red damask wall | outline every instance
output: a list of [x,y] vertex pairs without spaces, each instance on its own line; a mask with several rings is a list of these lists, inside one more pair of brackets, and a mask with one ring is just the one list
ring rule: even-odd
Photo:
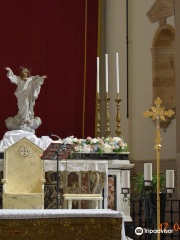
[[[5,66],[9,66],[17,76],[19,73],[19,66],[23,64],[28,64],[32,69],[32,75],[49,75],[42,87],[34,109],[35,115],[41,118],[42,124],[36,131],[37,136],[47,135],[51,131],[63,138],[72,135],[82,138],[83,105],[84,77],[85,45],[85,8],[86,0],[28,0],[24,1],[20,0],[4,0],[0,2],[0,101],[1,105],[0,126],[0,140],[4,134],[8,130],[5,125],[5,119],[11,116],[15,116],[18,111],[16,98],[14,94],[16,87],[6,76]],[[98,0],[87,0],[87,40],[86,44],[87,50],[86,94],[85,127],[85,137],[90,136],[94,136],[95,120],[95,108],[96,74],[97,41],[98,27]]]

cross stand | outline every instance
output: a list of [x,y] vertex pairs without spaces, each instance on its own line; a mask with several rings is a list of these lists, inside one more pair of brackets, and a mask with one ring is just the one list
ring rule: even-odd
[[74,148],[75,146],[75,144],[71,144],[57,143],[58,142],[54,143],[52,142],[49,146],[44,152],[42,156],[40,157],[42,161],[43,160],[57,160],[57,194],[56,198],[57,204],[57,209],[59,209],[60,196],[59,193],[59,160],[66,159]]

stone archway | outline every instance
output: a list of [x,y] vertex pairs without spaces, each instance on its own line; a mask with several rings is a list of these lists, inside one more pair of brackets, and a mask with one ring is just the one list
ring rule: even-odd
[[[153,82],[153,102],[158,97],[160,97],[162,101],[164,106],[168,109],[170,108],[174,110],[175,110],[176,106],[175,101],[175,72],[174,51],[175,31],[173,27],[172,26],[168,24],[164,24],[159,27],[156,32],[153,41],[152,50],[151,48],[152,56],[152,60]],[[170,122],[167,125],[167,121],[163,125],[164,131]]]

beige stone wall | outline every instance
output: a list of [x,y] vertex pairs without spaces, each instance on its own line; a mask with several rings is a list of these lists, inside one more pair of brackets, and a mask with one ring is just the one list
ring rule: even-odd
[[[127,77],[126,70],[126,1],[113,0],[102,1],[104,4],[104,12],[102,14],[104,17],[104,21],[101,26],[104,30],[101,40],[104,48],[101,52],[102,61],[101,62],[101,73],[104,72],[104,61],[103,57],[105,53],[109,53],[109,95],[112,99],[109,104],[110,110],[110,122],[111,136],[115,136],[116,124],[116,106],[114,100],[116,96],[116,83],[115,60],[115,53],[119,51],[120,81],[120,97],[122,98],[121,109],[121,125],[122,135],[127,143],[129,144],[131,153],[130,157],[131,161],[136,161],[140,160],[149,161],[156,159],[156,152],[154,148],[155,130],[155,125],[150,118],[148,120],[142,116],[142,112],[151,107],[153,100],[153,82],[152,59],[151,48],[152,50],[154,36],[159,26],[158,22],[152,24],[146,14],[155,1],[153,0],[146,1],[142,0],[135,1],[133,0],[129,0],[129,83],[129,118],[127,118],[127,85],[126,81]],[[173,120],[167,129],[166,133],[161,130],[162,144],[162,149],[160,155],[162,160],[176,159],[176,120]],[[102,101],[101,108],[101,127],[102,135],[104,135],[105,123],[105,113],[104,109],[105,105]],[[105,91],[105,79],[103,74],[101,74],[101,98],[103,98]],[[174,16],[167,18],[167,24],[174,26]]]
[[[100,85],[101,99],[105,98],[105,63],[104,56],[106,52],[108,54],[109,66],[109,97],[112,99],[109,103],[110,117],[110,124],[111,136],[115,136],[116,126],[116,102],[113,100],[117,97],[116,76],[116,52],[120,53],[119,54],[119,60],[120,82],[120,98],[122,98],[122,101],[120,105],[121,113],[121,128],[124,139],[128,142],[129,136],[129,131],[127,115],[127,108],[126,93],[127,89],[126,84],[126,28],[125,24],[126,12],[126,1],[112,0],[102,0],[102,15],[101,38],[101,73],[101,80]],[[106,102],[102,101],[101,106],[101,136],[105,136],[105,127],[106,129],[105,120],[105,103]]]
[[158,97],[160,97],[163,102],[164,106],[167,108],[171,108],[176,106],[175,99],[175,74],[174,53],[174,49],[175,33],[174,29],[171,25],[167,24],[163,24],[165,25],[160,26],[156,31],[153,42],[153,46],[151,50],[152,54],[152,60],[153,82],[153,101]]

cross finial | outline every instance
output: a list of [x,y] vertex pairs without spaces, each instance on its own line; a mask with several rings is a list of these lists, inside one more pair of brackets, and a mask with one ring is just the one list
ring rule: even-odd
[[162,141],[161,136],[160,138],[159,124],[159,120],[161,120],[165,121],[165,116],[170,117],[176,113],[170,109],[167,111],[166,112],[165,107],[161,107],[162,100],[158,97],[154,102],[155,103],[155,107],[151,106],[151,111],[147,110],[141,114],[146,117],[152,116],[152,120],[156,120],[157,125],[157,129],[155,142],[156,142],[155,148],[161,148],[160,142]]

